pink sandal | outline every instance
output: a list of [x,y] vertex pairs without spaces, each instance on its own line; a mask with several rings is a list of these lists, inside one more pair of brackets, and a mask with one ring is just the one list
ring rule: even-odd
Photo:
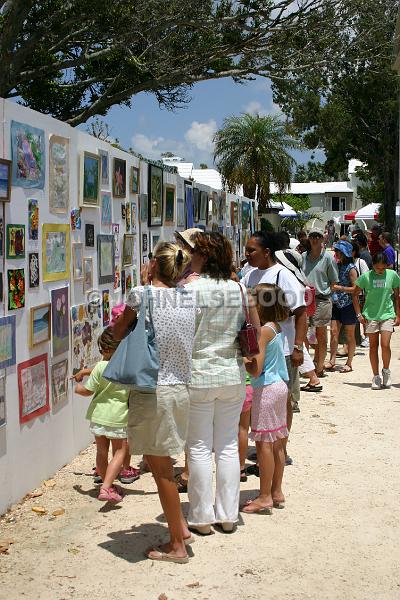
[[123,495],[119,492],[123,490],[117,486],[113,486],[109,488],[101,488],[98,497],[99,500],[108,502],[116,504],[122,501]]

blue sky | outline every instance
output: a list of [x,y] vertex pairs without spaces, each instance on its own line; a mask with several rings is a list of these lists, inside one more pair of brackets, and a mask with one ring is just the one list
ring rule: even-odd
[[[192,100],[189,104],[175,112],[160,109],[154,95],[140,94],[133,99],[132,108],[120,107],[113,107],[104,120],[111,126],[111,136],[118,139],[123,147],[131,147],[146,157],[159,159],[162,152],[170,151],[194,164],[197,168],[201,162],[206,163],[209,167],[213,167],[212,150],[212,137],[216,130],[220,128],[225,117],[246,112],[265,114],[279,112],[279,107],[273,103],[269,80],[258,78],[256,80],[242,84],[236,84],[230,79],[202,82],[193,87],[191,91]],[[294,157],[300,164],[310,159],[312,152],[295,152]],[[322,152],[316,152],[316,159],[323,160]]]

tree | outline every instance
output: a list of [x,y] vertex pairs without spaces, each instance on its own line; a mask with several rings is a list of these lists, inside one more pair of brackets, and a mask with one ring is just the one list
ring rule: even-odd
[[[98,118],[96,118],[88,124],[86,128],[87,132],[94,137],[103,141],[110,141],[111,130],[109,125],[104,121]],[[115,141],[118,143],[118,140]]]
[[347,173],[335,173],[333,176],[332,173],[328,174],[325,167],[325,163],[308,161],[306,165],[298,165],[296,171],[294,178],[294,182],[298,183],[317,182],[342,181],[348,179]]
[[208,169],[208,165],[205,163],[200,163],[199,168],[203,170]]
[[275,182],[282,192],[291,180],[292,171],[295,161],[288,151],[299,147],[298,142],[291,137],[284,122],[278,116],[269,116],[252,115],[247,113],[242,115],[229,117],[224,120],[222,128],[214,135],[214,158],[218,169],[221,173],[224,185],[233,193],[242,185],[245,197],[254,198],[258,201],[260,214],[266,211],[270,197],[270,182]]
[[311,204],[309,196],[305,195],[280,194],[278,195],[274,195],[274,199],[278,201],[284,202],[290,206],[296,211],[297,215],[295,218],[287,217],[282,219],[281,226],[288,230],[289,232],[294,233],[303,229],[311,219],[317,218],[318,214],[310,212]]

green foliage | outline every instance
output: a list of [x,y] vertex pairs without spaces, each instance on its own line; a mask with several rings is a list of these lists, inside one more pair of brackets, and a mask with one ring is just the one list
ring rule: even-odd
[[264,217],[261,217],[260,222],[261,230],[267,233],[269,232],[273,232],[274,230],[274,228],[270,221]]
[[309,161],[304,165],[298,165],[296,171],[294,178],[294,182],[298,183],[319,182],[340,181],[348,180],[347,171],[340,173],[327,173],[325,163]]
[[273,200],[284,202],[293,208],[297,212],[307,212],[311,207],[311,203],[310,199],[308,195],[279,194],[277,195],[273,195]]

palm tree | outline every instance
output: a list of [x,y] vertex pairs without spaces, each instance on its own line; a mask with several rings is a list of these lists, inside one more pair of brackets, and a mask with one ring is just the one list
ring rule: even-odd
[[288,151],[300,147],[299,143],[289,135],[286,124],[277,116],[268,115],[263,116],[245,113],[239,116],[232,116],[225,119],[222,128],[215,133],[214,140],[214,157],[217,167],[228,190],[235,193],[238,187],[243,185],[244,196],[257,199],[259,208],[259,214],[265,212],[268,206],[270,197],[270,185],[272,181],[278,185],[279,190],[283,192],[291,180],[291,176],[295,161]]

